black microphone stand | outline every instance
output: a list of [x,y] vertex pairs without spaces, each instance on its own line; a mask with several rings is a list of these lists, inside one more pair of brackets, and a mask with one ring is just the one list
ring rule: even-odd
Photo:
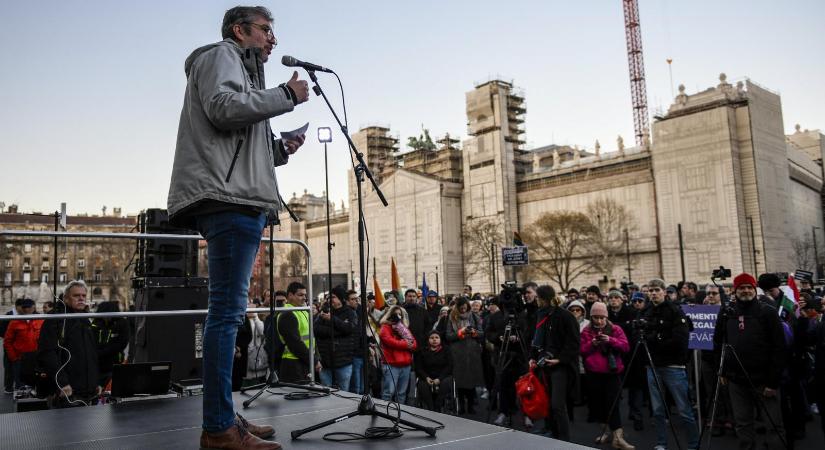
[[[248,390],[260,389],[254,395],[242,403],[244,410],[248,407],[265,392],[269,392],[270,388],[287,387],[322,393],[328,395],[330,392],[330,388],[319,386],[281,382],[277,373],[277,368],[274,367],[275,355],[267,355],[269,370],[269,375],[266,381],[260,384],[242,388],[239,392],[244,393]],[[270,339],[271,348],[274,350],[277,337],[277,322],[275,314],[274,263],[274,228],[275,222],[279,220],[276,215],[275,219],[269,220],[269,237],[268,241],[269,255],[269,286],[270,294],[269,298]],[[298,222],[298,218],[283,200],[278,192],[279,200],[288,212],[293,221]],[[308,313],[310,321],[312,319],[311,314]],[[309,368],[314,371],[314,366]]]
[[[367,315],[365,252],[365,225],[362,187],[364,174],[369,179],[376,193],[384,206],[388,206],[386,199],[377,184],[362,155],[357,149],[350,136],[346,127],[341,121],[318,82],[316,75],[313,70],[307,70],[310,78],[314,84],[313,89],[316,95],[322,96],[348,143],[351,151],[358,161],[354,169],[357,189],[358,216],[359,267],[361,305],[360,310],[360,333],[366,333]],[[294,440],[307,433],[358,416],[367,416],[384,418],[396,424],[401,424],[418,431],[423,431],[430,436],[435,436],[437,430],[433,427],[428,427],[400,418],[400,408],[397,417],[377,410],[368,390],[362,397],[356,410],[302,429],[292,431],[290,437]],[[364,364],[362,368],[362,378],[365,383],[368,379],[369,353],[369,345],[364,345],[363,350]]]

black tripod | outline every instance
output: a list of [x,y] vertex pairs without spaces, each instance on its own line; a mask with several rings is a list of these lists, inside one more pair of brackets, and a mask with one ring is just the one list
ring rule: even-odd
[[[268,355],[269,375],[266,381],[260,384],[242,388],[240,392],[244,393],[248,390],[260,389],[254,395],[242,403],[244,409],[248,408],[251,404],[265,392],[272,388],[284,387],[288,387],[306,390],[326,394],[330,394],[330,389],[326,387],[281,382],[278,377],[277,370],[274,366],[274,355]],[[276,348],[275,344],[277,337],[277,319],[275,315],[274,280],[274,223],[277,218],[270,220],[268,246],[269,244],[269,263],[270,267],[269,276],[269,286],[270,294],[269,303],[271,324],[270,334],[271,344],[271,348]],[[281,202],[285,207],[294,221],[299,220],[283,201]],[[309,368],[314,371],[314,366]]]
[[516,315],[502,310],[509,315],[507,321],[502,338],[502,344],[494,364],[494,380],[493,387],[489,395],[489,399],[487,409],[487,422],[490,422],[494,400],[499,408],[501,408],[501,399],[498,398],[503,380],[504,371],[509,368],[512,364],[517,363],[517,356],[510,352],[511,337],[515,337],[519,347],[522,356],[526,355],[527,351],[519,325],[516,322]]
[[[721,307],[719,316],[717,320],[723,320],[724,325],[721,329],[722,333],[722,340],[720,360],[716,383],[714,390],[709,426],[712,427],[714,422],[718,404],[718,398],[720,390],[721,380],[724,375],[724,365],[728,357],[728,351],[732,354],[739,368],[744,375],[754,395],[761,410],[768,419],[773,429],[785,448],[789,448],[785,436],[779,432],[777,427],[773,419],[769,413],[762,399],[751,378],[735,350],[731,345],[727,343],[727,320],[730,315],[734,315],[731,306],[723,303]],[[700,435],[700,444],[704,435],[706,427],[702,427]],[[713,283],[718,287],[721,293],[722,289],[715,281],[715,278],[712,278]],[[711,449],[711,436],[708,439],[708,449]],[[751,301],[759,301],[755,299]]]
[[[358,216],[359,266],[360,272],[359,276],[361,301],[359,327],[361,333],[366,333],[367,315],[366,280],[365,257],[366,259],[365,238],[366,229],[364,215],[362,185],[364,181],[364,174],[369,179],[376,193],[384,206],[388,204],[372,175],[362,155],[357,149],[349,135],[347,127],[342,123],[319,84],[314,71],[307,69],[310,79],[314,82],[313,90],[317,95],[322,96],[348,142],[351,151],[359,163],[354,168],[357,190]],[[309,432],[358,416],[380,417],[391,421],[395,424],[402,424],[415,430],[423,431],[433,437],[436,433],[436,429],[432,427],[427,427],[400,418],[400,409],[397,417],[377,410],[371,397],[367,392],[361,399],[357,409],[347,414],[301,429],[292,431],[291,436],[293,440]],[[363,352],[364,364],[362,370],[362,378],[366,384],[368,379],[369,355],[369,345],[364,345]]]
[[602,436],[606,433],[609,422],[615,412],[625,386],[630,374],[630,370],[637,357],[640,348],[644,348],[644,355],[652,373],[656,388],[664,405],[663,407],[665,411],[670,428],[678,449],[682,449],[669,408],[667,404],[667,398],[652,360],[651,354],[645,338],[645,331],[634,324],[634,326],[640,334],[638,339],[635,344],[631,357],[624,371],[625,375],[623,378],[617,393],[610,408],[606,422],[602,429]]

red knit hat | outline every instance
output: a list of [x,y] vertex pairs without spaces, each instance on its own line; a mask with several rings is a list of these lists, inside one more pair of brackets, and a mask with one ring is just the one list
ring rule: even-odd
[[733,284],[734,292],[739,286],[747,284],[750,285],[755,289],[757,285],[757,280],[751,274],[745,273],[741,273],[734,278]]

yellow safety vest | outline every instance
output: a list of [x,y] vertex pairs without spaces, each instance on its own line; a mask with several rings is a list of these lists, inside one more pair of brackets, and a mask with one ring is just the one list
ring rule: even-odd
[[[307,311],[295,311],[291,312],[298,322],[298,331],[301,339],[308,348],[310,347],[310,342],[309,319]],[[285,345],[285,347],[282,356],[283,359],[289,359],[295,360],[300,359],[290,351],[289,347]],[[283,336],[280,332],[280,327],[279,325],[280,319],[283,315],[289,313],[285,312],[278,315],[278,334],[280,342],[286,344]],[[284,306],[286,308],[290,308],[295,307],[287,302]]]

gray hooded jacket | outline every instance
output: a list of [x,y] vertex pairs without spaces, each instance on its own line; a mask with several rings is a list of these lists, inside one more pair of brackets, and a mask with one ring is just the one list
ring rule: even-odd
[[260,49],[241,49],[231,38],[196,49],[185,61],[185,70],[188,80],[181,114],[168,199],[168,211],[171,217],[189,215],[191,211],[187,210],[198,202],[209,200],[259,209],[266,212],[270,218],[276,217],[281,206],[274,166],[286,164],[288,157],[279,140],[274,140],[268,119],[293,110],[294,104],[287,90],[280,87],[266,89],[263,66],[260,56]]

